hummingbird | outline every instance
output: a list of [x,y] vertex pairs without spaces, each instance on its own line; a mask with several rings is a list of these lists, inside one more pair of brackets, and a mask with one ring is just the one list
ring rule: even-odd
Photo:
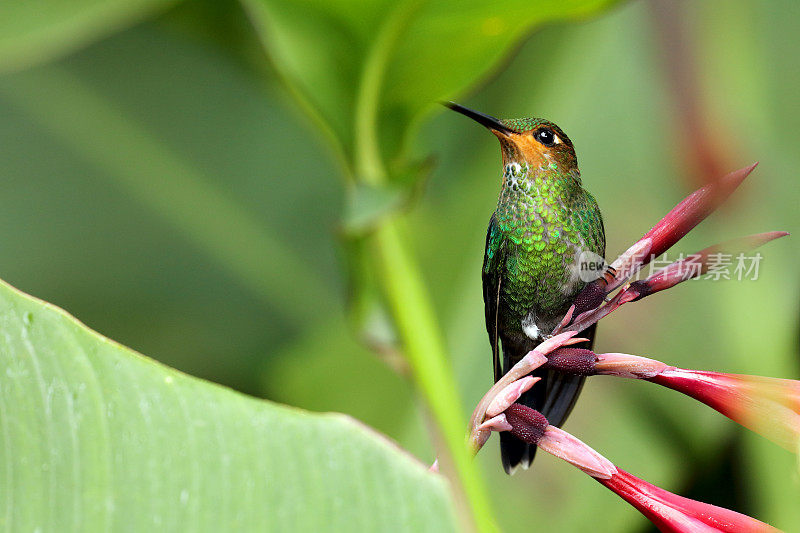
[[[499,199],[488,225],[482,271],[482,279],[486,326],[493,355],[494,380],[498,379],[531,350],[547,338],[562,319],[585,284],[604,274],[605,234],[601,213],[595,198],[583,187],[573,144],[564,132],[552,122],[540,118],[498,119],[451,102],[447,107],[472,119],[490,130],[499,139],[503,164]],[[553,426],[560,426],[570,413],[583,385],[584,377],[539,369],[532,374],[543,379],[517,401],[542,413]],[[500,432],[501,461],[507,474],[512,474],[519,466],[528,469],[537,449],[505,432]],[[581,334],[590,341],[577,347],[591,348],[595,332],[593,326]]]

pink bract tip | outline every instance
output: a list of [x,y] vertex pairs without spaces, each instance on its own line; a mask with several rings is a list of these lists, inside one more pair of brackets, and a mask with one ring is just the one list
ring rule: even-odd
[[646,235],[630,247],[613,262],[611,266],[616,272],[613,279],[609,281],[605,289],[607,295],[622,284],[628,279],[636,273],[641,267],[649,262],[653,244],[651,238]]
[[671,367],[659,361],[643,357],[620,353],[605,353],[597,355],[597,361],[594,366],[595,371],[600,374],[639,379],[651,378],[655,376],[666,369]]
[[500,414],[483,422],[479,427],[480,430],[487,431],[497,431],[495,432],[509,431],[513,429],[513,426],[508,422],[505,414]]
[[617,471],[616,467],[607,459],[590,447],[572,435],[550,424],[545,430],[543,435],[536,444],[541,449],[577,467],[592,477],[603,479],[611,478]]
[[574,337],[562,343],[561,346],[567,346],[582,343],[591,341],[589,340],[591,339],[581,337]]
[[534,384],[541,380],[541,377],[526,376],[512,383],[504,388],[492,401],[486,411],[487,417],[493,417],[502,413],[511,405],[517,401],[521,395],[531,388]]
[[568,331],[553,336],[538,345],[534,350],[536,352],[545,355],[562,346],[579,333],[576,331]]

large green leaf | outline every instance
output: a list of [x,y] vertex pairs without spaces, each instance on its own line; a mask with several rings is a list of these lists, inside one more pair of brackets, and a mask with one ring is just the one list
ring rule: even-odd
[[148,14],[178,2],[179,0],[31,0],[18,1],[11,0],[0,3],[0,71],[24,67],[30,64],[63,55],[83,45],[141,19]]
[[147,359],[90,330],[58,308],[29,297],[2,283],[0,287],[0,424],[2,430],[0,444],[0,526],[10,531],[144,531],[148,530],[235,531],[453,530],[454,516],[451,498],[443,480],[380,436],[342,414],[316,415],[255,399],[188,376]]
[[426,2],[417,0],[394,2],[384,0],[331,2],[326,0],[242,0],[251,14],[271,56],[288,83],[335,135],[347,156],[357,150],[355,143],[371,142],[363,138],[373,126],[380,132],[384,154],[392,158],[401,148],[409,128],[422,112],[441,99],[456,94],[485,76],[528,31],[545,22],[590,15],[614,0],[567,0],[559,2],[544,0],[517,0],[498,4],[479,0]]

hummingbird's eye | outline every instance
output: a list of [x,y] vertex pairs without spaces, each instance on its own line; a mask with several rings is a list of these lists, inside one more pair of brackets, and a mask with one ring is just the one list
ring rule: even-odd
[[558,142],[558,138],[552,130],[548,128],[544,128],[537,130],[534,134],[534,138],[540,143],[545,146],[550,147]]

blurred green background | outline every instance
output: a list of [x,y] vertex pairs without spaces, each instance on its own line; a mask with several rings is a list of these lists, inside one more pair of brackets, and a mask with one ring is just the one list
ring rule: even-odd
[[[0,276],[21,289],[63,307],[99,332],[179,369],[260,397],[314,410],[347,412],[385,433],[427,463],[434,458],[428,415],[393,353],[377,355],[363,344],[348,316],[347,247],[342,246],[345,199],[340,161],[266,60],[246,14],[235,1],[191,0],[155,11],[87,45],[78,40],[55,53],[46,49],[0,76]],[[800,85],[800,5],[791,0],[754,2],[716,0],[700,2],[624,2],[588,21],[547,25],[523,39],[507,60],[467,94],[450,94],[466,105],[500,117],[544,116],[558,123],[575,142],[584,181],[603,209],[610,259],[627,247],[711,172],[725,173],[758,160],[761,164],[730,202],[676,247],[686,253],[739,235],[772,230],[800,231],[800,107],[797,96]],[[787,531],[800,530],[800,480],[796,457],[690,400],[648,384],[597,377],[589,381],[566,428],[631,473],[680,494],[747,513]],[[491,358],[484,327],[479,273],[486,225],[498,192],[499,150],[492,135],[430,102],[430,112],[409,147],[410,160],[434,157],[432,171],[407,212],[412,246],[432,294],[465,408],[470,410],[491,383]],[[797,378],[800,374],[798,350],[798,247],[793,237],[766,245],[758,281],[692,282],[623,309],[601,324],[596,349],[646,355],[683,367]],[[639,514],[575,469],[542,453],[531,472],[504,476],[494,441],[478,456],[502,527],[509,532],[554,527],[563,532],[595,529],[601,512],[605,531],[645,531],[650,527]],[[380,322],[368,334],[385,338]]]

